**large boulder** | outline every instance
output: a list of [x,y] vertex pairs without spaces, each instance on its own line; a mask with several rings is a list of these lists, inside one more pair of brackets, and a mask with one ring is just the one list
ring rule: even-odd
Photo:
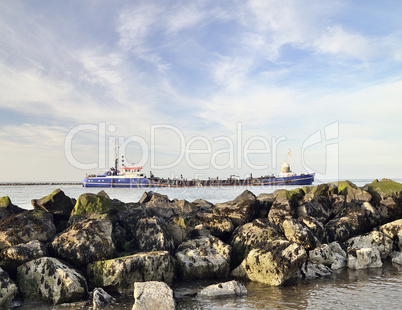
[[4,249],[0,253],[0,266],[6,269],[11,270],[15,270],[19,266],[27,262],[41,257],[48,256],[47,247],[41,242],[37,240],[34,240],[27,243],[20,244]]
[[348,261],[347,266],[351,269],[362,269],[373,268],[382,267],[382,262],[380,252],[375,248],[363,248],[359,249],[352,249],[348,250]]
[[149,218],[144,218],[138,221],[135,231],[135,240],[134,238],[135,248],[141,252],[160,251],[168,251],[173,253],[175,249],[175,245],[173,240],[167,231],[164,224],[156,217]]
[[308,216],[302,216],[297,218],[300,223],[301,223],[310,230],[314,237],[320,242],[322,242],[327,239],[326,235],[326,231],[323,223],[317,220],[316,218]]
[[308,227],[301,222],[297,219],[291,218],[286,218],[281,224],[282,229],[287,240],[295,242],[303,246],[306,250],[313,249],[321,244],[320,242],[308,228]]
[[52,215],[44,211],[34,210],[31,210],[10,216],[0,221],[0,250],[9,247],[22,243],[26,243],[33,240],[38,240],[45,243],[53,239],[56,233],[56,229],[54,224]]
[[385,222],[393,221],[402,218],[402,184],[396,182],[389,179],[383,179],[380,181],[376,180],[369,184],[366,184],[364,187],[373,197],[372,201],[376,206],[379,212],[383,218]]
[[48,257],[44,257],[29,262],[17,268],[17,283],[25,300],[35,301],[40,300],[53,304],[56,304],[76,301],[83,298],[87,295],[87,286],[85,278],[77,271],[55,258]]
[[342,181],[338,182],[334,182],[327,185],[335,185],[337,188],[337,194],[345,196],[346,200],[346,203],[351,203],[351,202],[359,204],[361,204],[365,202],[370,202],[371,198],[372,200],[372,195],[367,191],[363,189],[358,187],[353,183],[349,181]]
[[219,239],[211,235],[205,236],[203,235],[183,242],[176,250],[176,257],[178,264],[180,277],[184,279],[219,277],[225,277],[229,274],[230,268],[230,255],[231,247],[223,242]]
[[114,259],[98,261],[88,265],[87,269],[87,273],[90,284],[94,287],[102,287],[111,292],[123,294],[132,293],[135,282],[154,281],[162,281],[171,284],[175,275],[175,261],[168,251],[152,251],[154,252],[141,253]]
[[55,252],[57,256],[78,267],[95,261],[112,258],[115,253],[115,247],[112,238],[112,223],[107,219],[88,219],[77,223],[70,227],[64,232],[56,237],[51,244],[51,248]]
[[333,264],[335,260],[335,254],[331,247],[326,244],[324,244],[319,247],[309,251],[309,260],[311,263],[320,265],[320,264],[324,265],[329,266]]
[[195,295],[199,298],[215,298],[230,297],[247,295],[248,291],[244,285],[238,281],[234,280],[226,282],[210,285],[204,288],[199,292]]
[[382,259],[388,258],[391,254],[393,249],[393,242],[391,238],[379,231],[372,231],[372,232],[362,235],[351,238],[346,241],[345,245],[352,249],[367,248],[376,248],[379,252]]
[[11,279],[7,273],[1,268],[0,269],[0,309],[8,309],[10,308],[10,304],[11,302],[18,292],[18,288],[16,284]]
[[246,190],[233,200],[223,203],[219,203],[215,204],[215,208],[213,210],[214,214],[222,216],[228,217],[236,227],[242,225],[251,221],[256,217],[258,206],[258,202],[254,194],[247,190]]
[[232,266],[237,267],[247,256],[249,252],[253,249],[259,249],[264,247],[267,242],[274,240],[281,239],[286,239],[278,230],[275,225],[271,223],[268,219],[257,219],[252,222],[238,227],[237,227],[232,236],[230,242],[232,248],[231,261]]
[[391,256],[392,258],[392,262],[393,264],[402,265],[402,252],[400,252],[394,251]]
[[273,204],[274,199],[272,193],[268,194],[269,193],[262,193],[257,196],[258,207],[256,213],[256,218],[267,218],[269,212]]
[[246,258],[236,269],[232,271],[231,275],[235,277],[240,277],[274,286],[278,286],[283,284],[294,275],[295,275],[305,262],[307,257],[306,250],[301,246],[293,242],[285,240],[276,240],[268,243],[264,249],[257,249],[251,250]]
[[394,244],[394,249],[397,250],[402,250],[402,219],[400,219],[380,226],[380,231],[393,240]]
[[195,221],[200,224],[202,224],[210,231],[211,235],[215,236],[222,240],[226,241],[229,239],[235,228],[235,226],[229,218],[225,216],[218,215],[211,213],[202,213],[198,212],[195,218]]
[[172,290],[165,282],[151,281],[147,282],[136,282],[134,285],[134,296],[135,302],[131,310],[149,310],[153,309],[164,310],[175,310],[175,303]]
[[92,293],[92,308],[95,310],[101,309],[110,305],[116,302],[116,299],[114,298],[109,294],[101,288],[95,288]]
[[301,189],[297,189],[289,191],[282,189],[276,190],[273,194],[273,204],[268,214],[268,219],[274,224],[278,226],[286,219],[293,218],[297,216],[296,211],[295,211],[298,205],[298,201],[303,197],[304,193]]
[[24,212],[25,210],[13,204],[8,196],[5,196],[0,198],[0,220],[1,220],[15,214],[18,214]]
[[319,184],[321,185],[311,186],[306,186],[301,188],[305,194],[304,195],[301,204],[304,204],[314,199],[319,198],[324,198],[329,199],[331,195],[330,186],[327,184]]
[[70,216],[69,223],[71,225],[79,221],[90,218],[109,218],[113,222],[117,221],[119,214],[119,212],[128,210],[126,204],[118,200],[113,200],[108,197],[107,194],[102,191],[97,194],[89,193],[81,194],[77,200],[75,205],[72,211]]
[[298,217],[308,216],[314,218],[320,222],[323,223],[327,221],[331,215],[330,204],[329,206],[329,201],[327,198],[323,197],[313,197],[313,198],[304,203],[300,205],[296,208],[296,212]]

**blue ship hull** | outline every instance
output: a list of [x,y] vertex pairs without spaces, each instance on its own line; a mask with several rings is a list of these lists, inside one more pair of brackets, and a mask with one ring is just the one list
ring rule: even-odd
[[126,188],[138,188],[161,187],[200,187],[205,186],[209,187],[230,186],[259,186],[282,185],[311,185],[314,181],[315,173],[310,174],[302,174],[283,177],[276,176],[274,177],[249,178],[245,179],[231,179],[221,180],[217,179],[209,180],[192,180],[176,179],[146,178],[137,178],[109,176],[88,177],[84,179],[83,184],[84,187],[111,187],[115,188],[119,187]]

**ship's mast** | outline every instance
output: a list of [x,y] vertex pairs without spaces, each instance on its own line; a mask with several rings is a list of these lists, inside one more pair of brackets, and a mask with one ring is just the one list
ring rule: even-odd
[[118,171],[118,167],[119,153],[119,146],[117,142],[117,138],[115,138],[115,169],[116,173]]
[[291,155],[291,151],[289,147],[288,152],[289,164],[290,172],[292,172],[292,166]]

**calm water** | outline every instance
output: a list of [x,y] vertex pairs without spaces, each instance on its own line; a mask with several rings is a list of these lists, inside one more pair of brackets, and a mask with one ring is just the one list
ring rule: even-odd
[[[387,263],[381,268],[358,271],[346,269],[334,273],[331,277],[318,279],[291,286],[279,287],[271,287],[256,283],[245,283],[250,293],[247,297],[217,300],[198,300],[193,297],[180,298],[177,309],[205,309],[212,310],[235,309],[397,309],[402,307],[402,266],[397,266]],[[242,187],[208,188],[170,188],[152,189],[158,193],[165,194],[171,199],[176,198],[191,201],[200,198],[205,199],[213,203],[231,200],[248,188],[256,195],[262,193],[270,193],[279,188],[291,189],[299,186],[282,186],[280,187]],[[40,198],[49,194],[57,188],[61,188],[68,197],[78,198],[80,194],[88,192],[96,193],[101,189],[92,189],[74,185],[49,186],[45,185],[33,185],[29,186],[0,186],[0,197],[7,195],[15,205],[27,209],[31,209],[30,199]],[[105,190],[111,198],[116,198],[125,202],[137,202],[144,193],[143,189],[106,188]],[[89,309],[89,306],[76,305],[72,307],[53,306],[41,304],[27,304],[17,309]],[[174,288],[179,292],[193,290],[215,282],[189,282],[175,284]],[[133,297],[126,297],[117,304],[105,309],[131,309],[133,304]],[[362,186],[373,181],[369,180],[352,180],[357,186]],[[395,180],[401,183],[401,179]]]

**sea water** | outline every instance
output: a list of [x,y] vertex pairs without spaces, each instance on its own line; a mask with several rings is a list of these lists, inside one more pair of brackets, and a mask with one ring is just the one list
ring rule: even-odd
[[[330,277],[311,280],[294,285],[277,287],[271,287],[258,283],[244,282],[250,293],[244,297],[209,300],[201,300],[194,297],[184,297],[178,299],[177,309],[206,309],[210,310],[237,309],[399,309],[402,304],[402,266],[393,265],[387,260],[383,267],[357,271],[346,269],[334,272]],[[102,188],[111,198],[115,198],[125,202],[137,202],[145,191],[151,190],[166,195],[171,199],[184,199],[191,202],[199,198],[215,203],[232,200],[246,189],[251,191],[257,196],[262,193],[271,193],[278,189],[292,189],[300,186],[296,186],[250,187],[231,187],[213,188],[209,187],[183,188],[155,188],[151,189],[107,188]],[[2,185],[0,189],[0,197],[8,195],[13,204],[25,209],[32,209],[31,199],[38,199],[51,193],[59,187],[68,197],[77,198],[83,193],[98,193],[101,188],[87,188],[77,185],[42,185],[6,186]],[[200,288],[210,284],[218,283],[219,279],[183,282],[173,284],[174,290],[179,293],[184,290],[191,290],[196,291]],[[62,306],[53,306],[40,303],[29,303],[17,309],[89,309],[89,306],[74,305],[70,307]],[[118,304],[105,308],[119,310],[132,308],[133,296],[121,296],[118,300]],[[373,180],[350,180],[358,186],[363,186]],[[394,180],[400,182],[400,178]]]

